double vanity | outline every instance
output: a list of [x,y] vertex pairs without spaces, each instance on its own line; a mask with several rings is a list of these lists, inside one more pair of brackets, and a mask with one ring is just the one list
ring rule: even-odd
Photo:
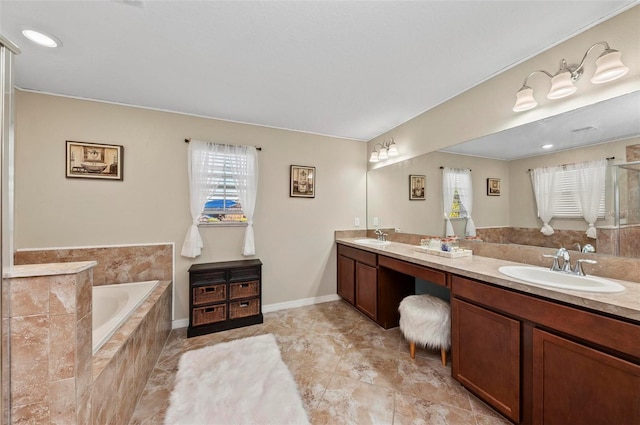
[[[415,293],[415,277],[450,289],[452,320],[452,377],[514,423],[533,424],[632,424],[640,423],[640,283],[587,277],[570,276],[508,261],[474,255],[460,258],[445,258],[417,251],[413,245],[372,239],[337,237],[338,295],[385,329],[398,326],[398,306],[403,297]],[[581,291],[562,289],[562,285],[587,285]],[[559,288],[549,287],[555,281],[559,282]]]

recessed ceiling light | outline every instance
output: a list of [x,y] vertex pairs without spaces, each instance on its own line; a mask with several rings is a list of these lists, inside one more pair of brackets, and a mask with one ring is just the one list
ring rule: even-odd
[[549,149],[553,147],[555,145],[551,144],[544,144],[546,145],[542,145],[541,148],[544,149]]
[[59,47],[62,43],[58,39],[51,35],[38,31],[31,29],[25,29],[21,32],[26,38],[39,45],[52,48]]

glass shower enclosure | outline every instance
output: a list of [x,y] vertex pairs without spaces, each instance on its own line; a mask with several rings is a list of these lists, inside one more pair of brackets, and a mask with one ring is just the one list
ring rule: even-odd
[[614,213],[617,241],[615,254],[619,256],[635,258],[640,258],[640,161],[635,161],[613,165],[613,172],[614,194]]

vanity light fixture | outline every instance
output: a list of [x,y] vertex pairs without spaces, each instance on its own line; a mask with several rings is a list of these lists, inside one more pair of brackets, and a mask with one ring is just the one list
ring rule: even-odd
[[550,149],[555,145],[551,144],[545,144],[540,147],[543,149]]
[[44,32],[26,28],[22,30],[23,36],[35,43],[41,46],[52,48],[60,47],[63,44],[57,38],[49,34],[44,33]]
[[382,143],[378,143],[375,145],[370,157],[369,162],[373,162],[373,163],[388,159],[389,157],[393,157],[398,155],[398,150],[393,138],[389,140]]
[[584,72],[584,64],[588,54],[597,46],[604,46],[604,51],[596,60],[596,70],[590,81],[595,84],[599,84],[612,81],[625,75],[629,69],[621,62],[621,52],[611,48],[606,41],[602,41],[594,44],[587,49],[579,65],[567,65],[566,59],[562,59],[558,71],[553,75],[544,70],[537,70],[530,73],[525,79],[523,85],[516,94],[516,102],[512,111],[519,112],[528,110],[537,106],[537,102],[533,96],[533,89],[527,85],[528,79],[537,73],[542,73],[548,76],[551,80],[551,86],[546,98],[551,99],[559,99],[570,95],[576,92],[577,88],[574,83],[578,81]]

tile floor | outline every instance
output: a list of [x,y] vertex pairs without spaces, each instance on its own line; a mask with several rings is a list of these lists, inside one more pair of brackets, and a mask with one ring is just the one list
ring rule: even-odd
[[415,361],[410,359],[408,345],[398,329],[384,330],[341,300],[265,314],[263,324],[186,339],[186,328],[172,331],[135,411],[130,425],[162,424],[167,409],[180,354],[187,351],[230,340],[268,333],[276,335],[283,359],[293,374],[312,424],[439,424],[482,425],[495,424],[508,425],[507,421],[468,392],[451,377],[450,361],[445,369],[441,364],[439,351],[417,350]]

